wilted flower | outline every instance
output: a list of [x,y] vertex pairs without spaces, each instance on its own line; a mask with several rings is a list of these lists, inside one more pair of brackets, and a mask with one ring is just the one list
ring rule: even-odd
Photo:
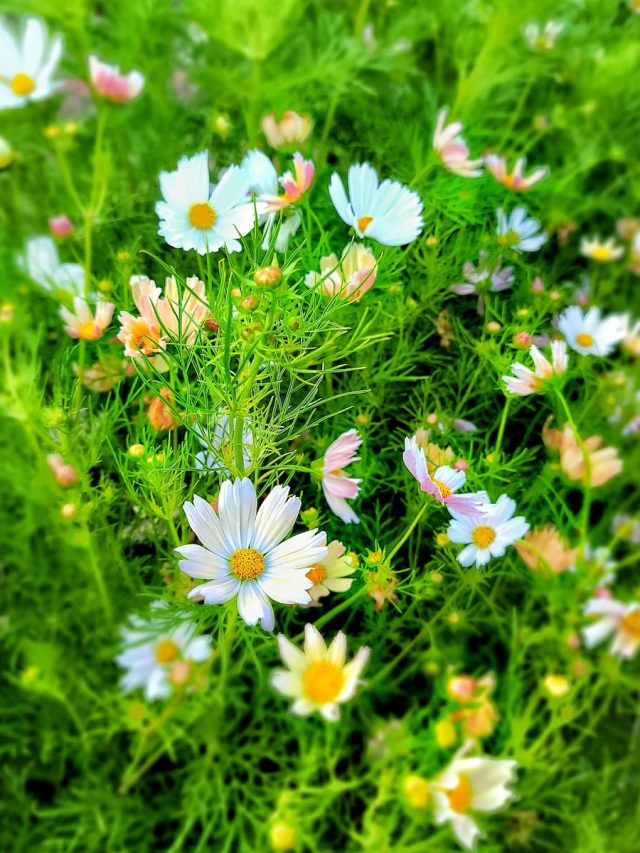
[[89,55],[89,66],[91,82],[98,95],[115,103],[124,103],[135,99],[141,92],[144,86],[145,78],[139,71],[134,70],[125,75],[120,73],[119,65],[109,65],[101,61],[94,55]]
[[554,525],[549,524],[529,532],[522,540],[514,545],[517,552],[528,568],[534,571],[551,571],[555,573],[560,573],[574,568],[579,548],[570,548]]
[[354,302],[360,299],[374,284],[377,273],[377,262],[371,250],[362,244],[354,243],[344,248],[340,261],[335,254],[320,258],[320,273],[310,271],[305,278],[306,287],[313,288],[318,287],[323,294],[329,298],[338,297],[350,302]]
[[0,109],[14,108],[23,106],[30,101],[40,101],[52,95],[58,86],[51,79],[62,54],[62,37],[58,35],[48,45],[47,32],[44,22],[38,18],[30,17],[26,19],[21,39],[17,38],[8,28],[4,21],[0,21]]
[[470,160],[468,147],[460,134],[463,128],[462,123],[457,121],[445,126],[448,110],[444,108],[438,114],[433,137],[433,147],[445,168],[455,174],[465,177],[479,177],[482,173],[483,159]]
[[609,597],[595,597],[588,601],[584,609],[584,614],[589,617],[599,617],[581,631],[586,647],[591,648],[598,644],[612,634],[615,636],[609,652],[622,658],[632,658],[640,647],[640,603],[634,602],[628,604]]
[[516,509],[516,502],[503,493],[494,504],[486,502],[482,507],[482,512],[471,516],[450,509],[453,518],[447,530],[447,535],[452,542],[467,546],[457,555],[458,562],[463,566],[468,567],[475,563],[476,567],[486,565],[492,557],[502,557],[509,546],[522,537],[530,528],[523,516],[512,517]]
[[312,122],[308,115],[298,113],[294,111],[288,110],[283,112],[281,119],[277,121],[274,113],[268,113],[261,120],[261,128],[270,145],[274,148],[279,148],[293,146],[304,143],[312,129]]
[[544,27],[535,22],[528,23],[524,30],[524,37],[527,43],[532,50],[543,52],[549,51],[553,49],[557,38],[565,28],[565,24],[561,22],[549,21],[544,24]]
[[356,429],[349,429],[330,444],[325,453],[322,462],[322,487],[325,498],[332,511],[345,523],[359,523],[359,518],[352,508],[347,504],[347,499],[354,499],[358,496],[361,479],[352,478],[347,476],[344,470],[350,464],[358,459],[356,453],[362,442]]
[[345,191],[344,184],[336,172],[332,174],[329,189],[329,194],[336,210],[345,223],[353,228],[359,238],[370,237],[385,245],[405,245],[418,238],[423,226],[422,213],[423,205],[419,195],[398,182],[387,179],[379,183],[376,171],[367,163],[353,165],[349,168],[348,177],[349,198]]
[[206,604],[221,604],[237,596],[238,612],[247,625],[256,625],[259,620],[265,632],[273,630],[275,619],[270,599],[285,604],[309,604],[308,590],[313,584],[306,573],[327,554],[326,534],[313,529],[287,539],[299,513],[301,504],[298,498],[289,496],[289,488],[277,486],[269,493],[258,510],[256,493],[252,481],[246,479],[224,482],[220,490],[217,514],[209,503],[196,495],[192,501],[183,505],[190,526],[203,545],[191,544],[175,549],[182,558],[180,568],[185,574],[206,581],[192,589],[188,594],[190,598],[202,596]]
[[71,219],[65,214],[49,219],[49,228],[53,236],[59,239],[63,239],[72,235],[75,231],[75,227]]
[[522,207],[516,207],[510,214],[506,215],[501,207],[496,211],[497,221],[497,240],[500,245],[511,249],[517,252],[529,252],[536,251],[546,242],[547,238],[545,234],[540,232],[540,223],[535,219],[528,217],[526,209]]
[[552,358],[551,362],[545,357],[535,344],[531,345],[529,352],[534,364],[534,371],[518,362],[514,363],[511,369],[514,376],[503,376],[502,378],[508,391],[519,396],[525,396],[542,392],[546,383],[552,376],[564,373],[567,368],[567,361],[566,343],[562,341],[551,341],[551,352]]
[[[570,480],[586,482],[595,487],[603,485],[621,472],[623,465],[616,448],[612,447],[602,447],[603,439],[599,436],[592,436],[583,440],[581,447],[575,436],[570,424],[566,423],[561,431],[549,427],[549,419],[543,428],[542,436],[546,447],[559,451],[561,468]],[[588,459],[589,467],[588,476],[586,471],[585,452]]]
[[103,333],[110,324],[115,306],[112,302],[101,301],[97,303],[94,316],[86,300],[81,297],[74,297],[73,303],[75,311],[71,312],[62,305],[60,309],[60,314],[65,324],[64,330],[72,338],[83,340],[96,340],[102,337]]
[[331,592],[347,592],[351,587],[353,580],[350,576],[354,574],[356,568],[350,555],[346,554],[345,546],[339,540],[334,540],[327,545],[327,553],[324,559],[313,565],[307,573],[307,577],[314,583],[308,591],[310,597],[313,602],[317,602],[321,598],[326,596]]
[[480,252],[477,268],[472,262],[466,262],[463,267],[464,282],[451,285],[449,289],[459,295],[467,295],[478,294],[477,310],[480,315],[484,315],[484,294],[488,292],[500,292],[510,288],[514,282],[513,267],[509,266],[502,268],[502,261],[500,257],[492,269],[487,263],[487,252]]
[[610,262],[619,259],[624,253],[624,248],[616,243],[613,237],[603,241],[597,237],[593,238],[582,238],[580,245],[580,251],[582,255],[598,262]]
[[56,453],[47,455],[46,460],[49,467],[59,485],[63,487],[68,487],[78,482],[78,475],[75,468],[70,464],[66,463],[64,459],[61,455]]
[[515,191],[525,191],[529,189],[536,183],[546,177],[549,171],[547,167],[540,167],[531,172],[529,176],[525,177],[523,173],[526,163],[526,157],[518,158],[511,173],[508,170],[505,158],[493,154],[485,156],[485,166],[487,170],[498,182],[502,184],[508,189]]
[[173,403],[173,396],[168,387],[162,387],[158,395],[149,398],[147,413],[147,417],[152,427],[159,431],[165,431],[179,426],[179,421],[174,418],[174,409],[171,404]]
[[347,637],[339,631],[328,648],[318,629],[309,623],[305,627],[304,651],[300,650],[282,635],[278,635],[278,643],[281,657],[287,668],[274,671],[269,682],[280,693],[295,700],[291,708],[294,714],[306,716],[318,711],[327,721],[334,722],[340,717],[339,705],[350,700],[361,682],[360,675],[369,658],[369,648],[361,647],[350,662],[346,663]]

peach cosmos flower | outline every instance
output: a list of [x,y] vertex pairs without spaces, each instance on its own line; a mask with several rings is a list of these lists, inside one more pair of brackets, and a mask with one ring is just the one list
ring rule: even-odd
[[554,573],[560,573],[574,568],[579,548],[570,548],[554,525],[549,524],[528,532],[520,542],[514,544],[517,553],[531,571],[550,570]]
[[452,447],[448,446],[444,449],[434,443],[429,441],[430,431],[421,427],[416,430],[414,437],[418,446],[424,450],[428,473],[433,475],[436,469],[442,465],[454,465],[454,455]]
[[91,82],[97,93],[102,97],[114,103],[126,103],[136,98],[141,92],[145,83],[145,78],[139,71],[135,70],[122,75],[118,66],[109,65],[98,59],[95,55],[90,55],[89,60],[89,66]]
[[583,440],[584,449],[589,460],[589,471],[587,476],[584,453],[577,441],[570,425],[566,423],[562,430],[552,429],[549,425],[551,418],[549,418],[543,428],[542,435],[544,443],[548,448],[559,451],[561,468],[570,480],[586,482],[595,487],[603,485],[616,476],[621,472],[623,464],[615,447],[602,447],[603,439],[599,436],[592,436]]
[[281,121],[277,121],[274,113],[268,113],[261,119],[261,128],[270,145],[274,148],[279,148],[303,143],[309,135],[312,129],[312,122],[308,115],[298,113],[291,110],[287,110],[282,113]]
[[349,478],[343,470],[358,458],[356,453],[362,442],[356,429],[350,429],[338,437],[328,448],[324,456],[322,466],[322,487],[325,498],[331,510],[345,523],[359,523],[359,517],[347,503],[347,499],[354,499],[358,496],[361,479]]
[[509,172],[505,158],[494,154],[490,154],[485,157],[484,163],[487,170],[496,180],[510,190],[521,192],[528,190],[536,183],[546,177],[549,171],[547,167],[539,167],[525,177],[523,173],[526,163],[526,157],[521,157],[516,160],[513,171]]
[[85,298],[75,297],[73,301],[74,310],[73,312],[62,306],[60,310],[60,314],[65,324],[64,329],[67,334],[74,339],[87,340],[96,340],[102,337],[105,330],[110,324],[115,306],[112,302],[101,301],[97,303],[94,316]]
[[362,244],[354,243],[344,248],[340,262],[335,254],[320,258],[320,273],[310,271],[305,278],[305,285],[310,288],[318,287],[323,294],[330,298],[336,297],[351,302],[355,302],[362,298],[375,282],[377,274],[377,262],[372,250]]
[[147,411],[147,417],[152,427],[158,431],[166,431],[179,426],[179,421],[174,418],[174,410],[170,404],[173,403],[173,396],[168,387],[162,387],[159,392],[159,396],[154,396],[149,401]]

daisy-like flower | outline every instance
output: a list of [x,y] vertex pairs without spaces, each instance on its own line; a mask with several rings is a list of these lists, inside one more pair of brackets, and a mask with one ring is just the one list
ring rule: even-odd
[[312,129],[312,122],[308,115],[298,113],[291,110],[283,111],[280,121],[277,121],[274,113],[268,113],[261,120],[261,128],[270,145],[274,148],[280,148],[298,145],[306,140]]
[[[285,195],[278,196],[279,180],[274,165],[264,152],[254,149],[246,154],[241,163],[241,167],[247,176],[250,191],[254,193],[261,211],[258,217],[258,224],[264,227],[262,248],[266,250],[270,248],[272,231],[279,221],[274,248],[277,253],[284,253],[292,236],[297,232],[301,223],[301,217],[298,211],[292,208],[293,201],[285,199]],[[286,211],[286,215],[277,220],[278,211]]]
[[346,552],[345,546],[337,540],[333,540],[327,547],[327,555],[323,560],[317,563],[307,572],[307,576],[314,584],[308,591],[312,601],[316,602],[321,598],[327,596],[331,592],[345,592],[349,590],[353,582],[352,576],[355,571],[355,567]]
[[477,839],[483,834],[473,817],[473,812],[488,813],[497,812],[517,797],[510,786],[516,782],[517,761],[510,759],[497,759],[486,756],[468,756],[474,745],[474,740],[468,740],[454,756],[447,768],[431,783],[434,806],[434,820],[438,826],[448,822],[460,845],[471,851]]
[[607,356],[624,339],[628,326],[628,315],[613,314],[602,319],[600,308],[594,306],[583,312],[579,306],[569,306],[559,316],[557,320],[557,328],[564,335],[569,346],[577,352],[583,355]]
[[323,294],[330,298],[336,297],[351,302],[358,301],[374,284],[377,274],[377,262],[372,250],[362,244],[354,243],[344,248],[340,261],[335,254],[320,258],[320,273],[310,271],[305,278],[306,287],[313,288],[318,287]]
[[119,66],[106,64],[93,55],[89,55],[89,68],[91,82],[98,95],[114,103],[126,103],[138,97],[143,89],[145,82],[144,76],[135,69],[127,74],[121,74]]
[[308,590],[313,584],[306,573],[327,555],[326,534],[317,530],[305,531],[287,539],[300,511],[300,499],[289,496],[289,487],[274,487],[258,510],[255,488],[247,478],[221,484],[217,514],[208,502],[197,496],[183,506],[190,526],[202,543],[182,546],[175,550],[184,558],[180,562],[180,569],[191,577],[206,580],[189,591],[188,598],[202,596],[206,604],[220,604],[237,596],[238,612],[247,625],[256,625],[259,620],[265,632],[273,630],[275,619],[270,599],[285,604],[309,604]]
[[536,22],[531,22],[525,27],[523,32],[525,40],[532,50],[540,52],[546,52],[552,50],[558,37],[564,30],[565,24],[561,22],[549,21],[542,26]]
[[487,252],[480,252],[477,268],[472,262],[466,262],[462,270],[465,281],[451,285],[450,290],[458,295],[478,295],[477,310],[480,315],[484,315],[484,293],[489,292],[500,292],[510,288],[514,282],[513,267],[509,266],[503,268],[501,257],[492,269],[487,263]]
[[96,340],[102,337],[103,333],[110,324],[115,306],[112,302],[102,301],[97,302],[94,316],[85,298],[75,297],[73,301],[74,309],[73,313],[63,306],[60,309],[60,314],[65,324],[64,330],[72,338],[84,340]]
[[590,648],[594,647],[612,634],[615,634],[609,652],[622,658],[632,658],[640,647],[640,602],[624,603],[609,597],[604,596],[592,598],[586,605],[584,611],[585,615],[589,617],[596,617],[596,621],[584,628],[582,632],[585,645]]
[[497,240],[500,245],[511,249],[517,252],[531,252],[536,251],[546,242],[547,238],[545,234],[540,232],[540,222],[532,218],[528,217],[526,209],[522,207],[516,207],[508,216],[501,207],[496,211],[497,223]]
[[458,555],[458,561],[463,567],[468,567],[475,563],[476,567],[486,565],[492,557],[502,557],[509,546],[524,536],[530,527],[522,515],[512,518],[516,508],[515,501],[503,493],[494,504],[486,503],[482,508],[482,513],[474,516],[464,515],[456,510],[450,510],[453,518],[446,533],[451,542],[467,545]]
[[624,248],[615,242],[614,238],[610,238],[604,241],[597,237],[589,238],[581,238],[580,247],[581,255],[601,263],[611,262],[620,258],[624,253]]
[[133,297],[139,316],[123,311],[117,316],[121,327],[117,337],[125,346],[125,355],[134,358],[149,356],[166,347],[166,339],[160,324],[157,311],[155,307],[160,297],[161,291],[152,280],[145,276],[131,276],[130,283]]
[[4,21],[0,19],[0,109],[14,108],[23,106],[30,101],[40,101],[52,95],[57,87],[52,78],[62,54],[62,37],[58,35],[48,44],[47,31],[43,21],[38,18],[30,17],[26,21],[21,38],[16,37],[9,29]]
[[[228,465],[232,462],[234,455],[234,438],[235,424],[234,420],[224,413],[218,417],[212,429],[199,426],[195,428],[200,442],[205,449],[197,453],[195,459],[195,469],[211,472],[220,471],[229,474]],[[242,432],[242,448],[243,464],[246,470],[251,464],[252,460],[253,434],[252,429],[244,422]]]
[[284,191],[282,195],[262,196],[261,200],[266,203],[266,212],[276,212],[296,203],[311,185],[314,176],[315,168],[312,161],[304,159],[300,153],[295,153],[293,157],[294,171],[287,171],[277,180]]
[[[217,251],[223,247],[229,252],[241,251],[242,245],[238,238],[247,234],[254,226],[254,202],[248,199],[249,181],[245,171],[235,164],[226,169],[213,191],[210,187],[207,150],[190,157],[181,158],[175,171],[160,173],[160,186],[164,200],[156,203],[156,212],[160,221],[158,232],[170,246],[187,250],[193,249],[202,255]],[[257,212],[263,212],[259,204]]]
[[[192,663],[205,661],[211,655],[211,645],[209,636],[196,636],[194,625],[185,618],[177,625],[163,629],[161,619],[133,617],[130,628],[121,628],[121,636],[124,649],[116,658],[116,662],[127,671],[121,679],[121,687],[126,693],[142,686],[147,700],[151,701],[168,697],[175,687],[185,684],[192,674]],[[156,614],[164,605],[156,605],[154,609]]]
[[367,163],[351,165],[348,174],[348,197],[341,179],[336,172],[332,175],[329,187],[329,194],[336,210],[345,223],[353,228],[359,238],[370,237],[385,245],[404,245],[413,241],[419,236],[423,226],[422,213],[423,205],[419,196],[401,183],[387,179],[379,183],[376,171]]
[[484,160],[486,169],[498,182],[502,184],[508,189],[521,192],[530,189],[533,185],[546,177],[548,173],[548,167],[540,167],[533,170],[526,178],[523,173],[526,163],[526,157],[518,158],[515,164],[512,172],[509,172],[505,158],[490,153]]
[[489,502],[488,494],[483,491],[461,495],[456,493],[466,483],[466,473],[462,470],[456,470],[446,465],[437,468],[432,476],[429,472],[425,455],[424,449],[418,445],[415,435],[411,438],[405,438],[405,449],[403,455],[403,460],[406,467],[419,484],[422,491],[429,494],[452,513],[456,512],[465,515],[481,515],[483,505]]
[[554,341],[550,343],[551,351],[551,362],[546,358],[535,344],[531,345],[529,352],[534,364],[534,371],[518,362],[512,365],[511,369],[514,376],[503,376],[502,378],[508,391],[519,396],[525,396],[542,392],[548,379],[555,375],[560,375],[566,371],[568,363],[566,341]]
[[458,121],[446,124],[448,108],[443,108],[438,114],[433,136],[433,147],[445,168],[451,172],[460,176],[472,178],[479,177],[482,173],[483,159],[469,160],[469,148],[460,134],[463,128],[462,123]]
[[63,291],[75,296],[81,296],[84,290],[85,274],[82,266],[75,263],[60,263],[57,247],[53,239],[46,236],[31,237],[27,242],[24,257],[20,264],[32,280],[53,295],[58,291]]
[[270,681],[272,687],[282,694],[295,700],[291,708],[292,713],[302,716],[307,716],[317,711],[328,721],[335,722],[340,716],[339,705],[352,699],[360,682],[360,675],[369,658],[369,648],[361,647],[350,662],[346,663],[347,637],[339,631],[328,648],[319,630],[311,624],[305,624],[304,652],[299,649],[280,633],[278,637],[280,655],[287,668],[273,671]]
[[338,437],[328,448],[322,460],[322,487],[325,498],[332,512],[336,515],[345,523],[359,523],[359,518],[352,508],[347,504],[347,499],[354,499],[358,496],[361,479],[352,478],[347,476],[344,470],[350,464],[358,459],[356,453],[362,442],[356,429],[350,429]]

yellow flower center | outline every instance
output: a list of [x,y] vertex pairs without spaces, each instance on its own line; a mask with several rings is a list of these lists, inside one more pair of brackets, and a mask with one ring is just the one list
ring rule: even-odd
[[261,575],[265,568],[264,557],[259,551],[253,548],[243,548],[235,550],[230,559],[231,573],[240,580],[252,580]]
[[450,806],[452,810],[458,813],[464,813],[469,810],[472,801],[473,791],[471,783],[467,774],[461,773],[458,777],[458,783],[456,787],[446,791]]
[[439,480],[432,478],[432,482],[437,486],[441,494],[443,499],[448,498],[452,493],[452,489],[446,485]]
[[367,228],[373,220],[373,217],[369,216],[362,216],[357,221],[358,230],[364,234]]
[[83,340],[93,340],[100,336],[100,330],[97,326],[94,320],[90,320],[81,324],[78,328],[78,337]]
[[188,215],[191,223],[195,228],[202,230],[208,230],[213,226],[216,220],[216,213],[209,203],[204,202],[194,204],[190,207]]
[[23,73],[18,73],[11,79],[10,87],[14,94],[20,97],[24,97],[27,96],[33,92],[35,88],[35,82],[31,77]]
[[472,534],[472,539],[475,545],[479,548],[484,549],[490,546],[490,544],[496,539],[496,533],[490,526],[480,526],[476,527]]
[[155,653],[156,661],[161,664],[168,664],[174,662],[178,656],[179,652],[179,646],[172,640],[166,639],[158,642],[155,648]]
[[323,566],[319,563],[315,563],[306,574],[307,578],[311,580],[313,584],[317,584],[321,582],[327,575],[327,574]]
[[595,246],[591,251],[591,255],[592,259],[599,261],[607,261],[612,259],[613,253],[611,249],[605,246]]
[[638,608],[625,615],[621,620],[621,626],[624,631],[632,635],[636,639],[640,640],[640,608]]
[[303,691],[306,697],[317,704],[324,704],[332,702],[338,697],[344,685],[345,677],[342,668],[328,661],[318,661],[311,664],[304,673],[303,680]]
[[497,237],[497,241],[500,245],[505,246],[513,246],[517,245],[520,241],[520,235],[513,230],[510,230],[504,234],[502,234]]
[[585,332],[581,332],[576,336],[576,340],[577,344],[581,346],[586,348],[592,346],[594,342],[593,337],[589,334]]

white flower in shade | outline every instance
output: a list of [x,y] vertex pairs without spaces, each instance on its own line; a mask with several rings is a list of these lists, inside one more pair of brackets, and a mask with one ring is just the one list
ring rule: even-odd
[[446,124],[448,108],[443,108],[438,114],[433,136],[433,147],[445,168],[451,172],[460,176],[472,178],[479,177],[482,173],[483,159],[469,160],[469,147],[460,134],[463,128],[462,123],[458,121]]
[[508,391],[516,395],[525,396],[543,391],[546,381],[555,375],[560,375],[566,371],[568,362],[566,342],[553,340],[550,345],[551,349],[551,363],[534,343],[528,350],[534,364],[534,371],[518,362],[514,363],[511,368],[513,376],[503,376],[502,378]]
[[258,224],[263,227],[263,238],[262,249],[269,250],[272,239],[272,232],[276,230],[275,242],[273,248],[277,253],[284,253],[292,236],[298,231],[302,220],[299,212],[293,209],[287,210],[285,215],[278,216],[278,210],[284,210],[285,205],[277,210],[269,208],[268,203],[264,199],[278,198],[279,180],[275,167],[268,156],[258,149],[254,149],[246,154],[241,163],[241,167],[247,176],[249,183],[249,190],[255,194],[261,211],[258,217]]
[[[220,415],[215,422],[213,429],[196,426],[199,441],[205,449],[196,454],[195,461],[196,469],[209,472],[221,471],[227,474],[229,473],[228,466],[233,463],[235,450],[234,444],[235,430],[235,420],[227,415]],[[241,440],[242,444],[242,456],[244,468],[249,468],[252,461],[253,433],[249,425],[243,420]]]
[[345,223],[354,228],[359,238],[370,237],[385,245],[404,245],[413,241],[418,237],[423,227],[422,212],[423,205],[419,195],[398,182],[387,179],[379,183],[376,171],[367,163],[351,165],[348,174],[348,197],[341,179],[336,172],[332,175],[329,187],[329,193],[336,210]]
[[485,156],[485,166],[487,170],[494,178],[508,189],[515,191],[525,191],[529,189],[536,183],[546,177],[549,171],[547,167],[540,167],[533,170],[527,177],[523,174],[526,163],[526,158],[522,157],[517,160],[515,164],[512,172],[509,172],[505,158],[492,154]]
[[558,37],[564,30],[565,24],[561,22],[549,21],[542,26],[536,22],[529,23],[524,29],[524,39],[532,50],[540,52],[544,52],[552,50]]
[[596,621],[584,628],[582,632],[585,644],[589,648],[594,647],[612,634],[614,638],[610,649],[611,653],[622,658],[630,658],[634,656],[640,647],[640,603],[634,602],[627,604],[606,596],[598,596],[591,599],[586,605],[584,610],[585,616],[596,617]]
[[73,312],[62,306],[60,310],[60,314],[65,324],[64,330],[72,338],[83,340],[96,340],[102,337],[103,333],[110,324],[115,306],[112,302],[102,301],[97,302],[94,316],[85,298],[75,297],[73,302],[74,308]]
[[[159,233],[169,245],[186,250],[193,249],[202,255],[217,251],[223,247],[229,252],[241,251],[242,247],[239,237],[244,236],[254,227],[254,202],[248,198],[249,182],[246,172],[237,165],[229,166],[214,189],[210,187],[208,163],[208,152],[204,151],[190,157],[181,158],[175,171],[160,173],[160,185],[164,201],[156,202],[156,212],[160,220]],[[258,204],[258,213],[263,209]]]
[[500,245],[511,249],[517,252],[529,252],[536,251],[546,242],[547,238],[545,234],[540,232],[540,222],[532,218],[528,217],[526,209],[522,207],[516,207],[508,216],[501,207],[496,211],[497,223],[497,240]]
[[502,557],[509,546],[524,536],[529,529],[529,525],[522,516],[512,517],[516,507],[515,502],[504,493],[498,499],[496,504],[484,504],[482,514],[474,516],[465,515],[454,510],[450,510],[453,518],[446,533],[451,542],[467,545],[458,555],[458,562],[463,566],[468,567],[475,563],[477,567],[485,565],[494,557]]
[[350,662],[346,663],[347,639],[343,632],[338,632],[328,648],[319,631],[312,624],[305,624],[304,652],[299,649],[280,633],[278,640],[280,655],[288,670],[274,670],[269,683],[280,693],[295,700],[291,709],[294,714],[306,716],[318,711],[326,720],[333,722],[340,718],[339,705],[351,700],[360,682],[360,675],[369,658],[369,648],[361,647]]
[[164,606],[160,604],[154,607],[155,616],[144,619],[135,616],[131,621],[131,628],[121,628],[121,636],[124,649],[116,658],[116,662],[127,671],[121,679],[121,687],[126,692],[142,687],[148,701],[168,697],[175,687],[183,685],[191,675],[191,662],[202,662],[211,655],[211,645],[209,636],[195,636],[195,626],[184,617],[176,624],[171,625],[168,616],[158,613]]
[[117,65],[109,65],[101,61],[94,55],[89,55],[89,66],[91,82],[97,93],[104,98],[115,103],[125,103],[134,99],[140,95],[145,83],[145,78],[139,71],[135,70],[123,75]]
[[560,332],[564,335],[569,346],[574,350],[583,355],[605,356],[611,353],[618,343],[624,339],[628,326],[628,315],[613,314],[602,319],[600,308],[593,306],[585,314],[579,306],[570,306],[558,316],[557,325]]
[[318,562],[307,572],[307,576],[314,584],[308,591],[312,601],[316,602],[321,598],[327,596],[331,592],[345,592],[349,590],[353,582],[351,575],[355,573],[355,568],[350,557],[346,553],[345,546],[337,540],[333,540],[327,547],[327,554],[323,560]]
[[454,469],[446,465],[437,467],[432,477],[429,473],[424,450],[418,444],[415,434],[411,439],[405,437],[405,449],[403,455],[404,464],[419,484],[422,491],[429,494],[452,513],[456,512],[465,515],[483,515],[483,506],[489,502],[488,494],[483,491],[464,494],[455,493],[466,484],[466,475],[464,471]]
[[358,301],[374,284],[377,274],[377,262],[372,250],[362,244],[354,243],[344,248],[340,261],[335,254],[320,258],[320,273],[310,271],[305,278],[305,285],[310,288],[318,288],[323,294],[329,298],[337,297],[346,301],[353,302]]
[[598,262],[611,262],[621,258],[624,253],[624,248],[616,243],[614,239],[610,238],[604,241],[597,237],[593,238],[582,238],[580,244],[580,251],[582,255]]
[[358,496],[361,479],[349,478],[343,469],[358,459],[356,453],[362,442],[356,429],[351,429],[339,436],[328,448],[322,460],[322,487],[325,498],[332,511],[345,523],[359,523],[359,517],[347,503],[347,499],[354,499]]
[[311,601],[307,590],[313,585],[306,572],[326,556],[326,534],[317,530],[305,531],[287,539],[299,513],[301,502],[297,497],[289,497],[289,487],[274,487],[258,510],[255,490],[251,480],[246,479],[223,482],[220,491],[217,514],[208,502],[197,496],[183,506],[189,524],[203,545],[184,545],[175,550],[184,558],[180,562],[180,569],[191,577],[207,581],[195,587],[187,594],[190,598],[202,596],[206,604],[220,604],[237,596],[238,613],[248,625],[256,625],[259,620],[264,630],[271,631],[274,626],[274,612],[269,599],[285,604],[307,604]]
[[53,295],[58,291],[64,291],[74,296],[81,296],[84,290],[85,274],[82,266],[75,263],[60,263],[57,248],[53,239],[47,236],[31,237],[27,242],[24,259],[19,263],[33,281]]
[[4,21],[0,19],[0,109],[14,108],[23,106],[30,101],[40,101],[52,95],[58,86],[51,79],[60,59],[62,51],[62,37],[58,35],[48,44],[46,25],[38,18],[27,18],[21,38],[16,38]]
[[517,761],[510,759],[497,759],[486,756],[468,756],[474,745],[474,741],[468,741],[455,755],[448,766],[431,784],[434,807],[434,819],[437,826],[448,822],[460,845],[471,851],[477,839],[483,834],[473,817],[473,812],[486,813],[497,812],[517,797],[511,787],[516,782]]

